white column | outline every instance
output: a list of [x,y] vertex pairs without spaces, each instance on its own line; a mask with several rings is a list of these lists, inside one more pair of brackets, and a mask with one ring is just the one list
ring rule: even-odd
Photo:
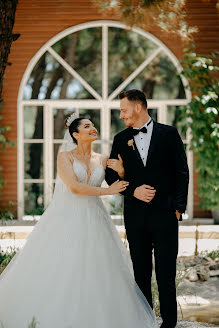
[[103,101],[101,109],[101,130],[102,148],[101,146],[102,153],[108,155],[110,150],[109,147],[108,141],[110,140],[110,109],[107,102],[108,94],[108,26],[104,25],[103,24],[102,31],[102,95]]
[[102,153],[106,155],[109,155],[110,149],[109,141],[110,139],[110,121],[111,123],[110,116],[110,110],[109,108],[105,103],[101,109],[101,130],[102,148]]
[[104,101],[106,101],[108,96],[108,26],[104,25],[102,29],[102,97]]
[[44,123],[43,121],[44,127],[44,179],[44,209],[48,206],[51,201],[53,192],[53,174],[54,170],[53,149],[53,115],[52,108],[51,106],[47,104],[44,109]]
[[[188,210],[189,220],[192,220],[193,218],[193,204],[194,200],[193,187],[193,153],[192,151],[187,149],[187,155],[189,170],[190,179],[189,182],[188,199],[188,203],[187,208]],[[187,148],[190,147],[191,139],[192,135],[191,133],[191,129],[188,129],[187,132]]]
[[159,104],[159,106],[157,106],[157,120],[159,123],[168,124],[166,123],[167,121],[167,106],[164,104]]
[[17,196],[18,200],[17,209],[18,221],[22,221],[23,216],[24,212],[24,140],[23,133],[24,129],[23,124],[23,106],[21,102],[19,102],[18,105],[18,115],[17,128],[18,134],[17,155],[17,161],[18,175],[17,173],[18,178],[17,191]]

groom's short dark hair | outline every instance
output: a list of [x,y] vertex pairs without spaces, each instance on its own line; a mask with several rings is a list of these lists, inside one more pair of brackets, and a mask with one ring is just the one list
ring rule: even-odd
[[127,97],[129,101],[137,101],[141,102],[142,105],[146,108],[147,108],[147,100],[145,95],[144,92],[141,91],[136,89],[132,89],[127,91],[122,91],[118,96],[120,100]]

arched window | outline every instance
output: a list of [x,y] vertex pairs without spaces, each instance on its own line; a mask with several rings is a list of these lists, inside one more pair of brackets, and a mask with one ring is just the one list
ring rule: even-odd
[[[181,131],[177,118],[179,106],[187,104],[190,98],[185,79],[179,75],[180,67],[177,59],[163,43],[152,35],[140,29],[135,28],[131,30],[121,23],[113,21],[96,21],[71,27],[55,36],[44,45],[31,60],[24,74],[20,87],[18,101],[19,126],[18,135],[18,207],[19,220],[25,215],[34,215],[41,214],[51,200],[56,173],[56,162],[57,152],[64,133],[64,119],[75,110],[80,115],[92,119],[99,132],[99,138],[94,144],[94,150],[104,153],[109,154],[113,136],[124,128],[123,121],[119,119],[119,102],[117,97],[120,91],[135,88],[143,90],[147,95],[149,107],[149,114],[156,120],[163,123],[174,125]],[[187,135],[182,135],[183,140],[186,148],[188,141]],[[190,215],[192,210],[192,193],[190,189]],[[192,164],[190,153],[189,159]]]

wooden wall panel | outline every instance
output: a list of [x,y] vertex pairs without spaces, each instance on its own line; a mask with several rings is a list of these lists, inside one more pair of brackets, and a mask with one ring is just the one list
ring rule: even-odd
[[[71,26],[90,21],[104,19],[115,20],[116,16],[104,15],[99,13],[89,0],[82,0],[78,1],[72,0],[30,0],[20,0],[18,4],[14,29],[14,33],[20,33],[21,37],[12,45],[9,61],[13,64],[6,69],[3,93],[5,105],[3,122],[11,126],[11,130],[8,135],[12,140],[16,140],[17,136],[17,98],[20,83],[25,70],[30,60],[43,45],[56,34]],[[198,26],[199,32],[196,36],[196,43],[199,52],[208,53],[219,49],[218,39],[219,25],[218,17],[215,8],[215,4],[216,0],[212,1],[190,0],[187,5],[188,19],[189,23]],[[7,186],[4,187],[1,199],[1,204],[5,203],[11,200],[17,201],[17,148],[9,148],[7,153],[1,156],[1,164],[4,166],[3,175],[7,182]],[[154,26],[147,30],[156,36],[180,59],[182,54],[182,46],[179,38],[168,35],[160,31],[158,27]],[[195,191],[195,202],[194,204],[195,216],[209,216],[209,212],[205,212],[198,210],[198,199],[196,193],[196,174],[194,187]]]

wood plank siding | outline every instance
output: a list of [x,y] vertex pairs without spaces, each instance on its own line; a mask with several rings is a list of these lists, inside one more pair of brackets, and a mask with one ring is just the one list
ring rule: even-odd
[[[13,140],[17,140],[17,101],[19,86],[23,75],[30,60],[43,45],[54,36],[60,32],[71,26],[91,21],[108,19],[111,20],[116,20],[115,16],[100,14],[93,4],[88,0],[81,0],[77,1],[73,0],[20,0],[18,4],[16,15],[15,24],[13,32],[21,34],[20,38],[12,45],[9,61],[13,64],[7,67],[4,81],[3,96],[5,107],[3,115],[4,117],[3,123],[11,126],[11,130],[7,135]],[[216,1],[187,0],[187,4],[188,22],[198,27],[199,31],[196,35],[195,39],[198,52],[203,53],[209,53],[213,51],[219,51],[219,43],[218,39],[219,31],[219,21],[215,6]],[[9,148],[6,154],[1,154],[1,165],[3,165],[3,178],[8,182],[4,188],[0,203],[1,205],[10,201],[17,201],[17,150],[15,146],[14,148]],[[158,27],[154,26],[147,30],[158,38],[180,59],[182,55],[182,46],[179,39],[161,32]],[[194,217],[211,217],[210,212],[198,210],[197,183],[197,175],[195,172],[194,177]]]

